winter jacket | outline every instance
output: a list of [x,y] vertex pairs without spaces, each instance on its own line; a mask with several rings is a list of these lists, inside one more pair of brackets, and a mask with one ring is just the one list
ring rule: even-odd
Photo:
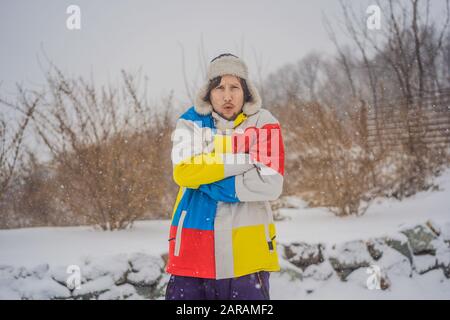
[[173,143],[172,154],[174,181],[180,186],[173,210],[169,236],[169,255],[166,272],[175,275],[214,279],[222,279],[238,277],[261,271],[280,271],[276,246],[276,231],[269,201],[277,199],[282,192],[284,171],[284,149],[279,122],[270,112],[258,106],[251,114],[240,113],[232,123],[233,130],[222,131],[217,128],[214,113],[200,114],[197,107],[193,106],[184,113],[177,121],[175,130],[172,136]]

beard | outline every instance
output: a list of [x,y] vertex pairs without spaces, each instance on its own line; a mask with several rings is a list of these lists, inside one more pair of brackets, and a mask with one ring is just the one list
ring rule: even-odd
[[220,112],[217,112],[221,117],[229,121],[235,120],[237,116],[238,116],[241,111],[237,111],[235,112],[231,115],[227,116]]

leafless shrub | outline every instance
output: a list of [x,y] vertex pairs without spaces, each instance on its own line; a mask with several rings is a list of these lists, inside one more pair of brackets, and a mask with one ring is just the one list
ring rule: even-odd
[[[47,75],[47,87],[39,106],[32,117],[35,131],[51,154],[51,160],[47,165],[51,173],[46,182],[46,195],[31,189],[31,185],[37,181],[33,171],[27,175],[28,185],[22,190],[31,202],[43,208],[47,205],[53,204],[67,211],[67,216],[75,216],[78,223],[94,224],[105,230],[123,229],[131,226],[136,219],[166,217],[170,214],[171,198],[176,190],[171,178],[170,145],[170,134],[173,128],[172,109],[172,97],[167,98],[163,103],[164,111],[157,113],[147,101],[145,96],[139,94],[139,79],[122,71],[123,85],[119,88],[98,88],[82,79],[68,79],[57,67],[53,67]],[[25,215],[37,210],[24,205],[21,209]],[[42,223],[51,223],[42,215]],[[21,102],[28,107],[26,100]]]

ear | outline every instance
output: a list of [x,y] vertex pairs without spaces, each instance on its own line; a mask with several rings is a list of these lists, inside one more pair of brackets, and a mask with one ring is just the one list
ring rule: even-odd
[[202,100],[206,95],[208,87],[208,83],[206,83],[206,84],[202,86],[196,96],[194,108],[197,113],[201,115],[207,115],[211,113],[213,109],[211,104],[207,101]]
[[261,108],[262,101],[257,89],[253,84],[252,82],[247,80],[247,85],[251,95],[252,95],[253,100],[250,102],[246,102],[243,107],[243,111],[245,115],[250,115],[254,114],[260,110]]

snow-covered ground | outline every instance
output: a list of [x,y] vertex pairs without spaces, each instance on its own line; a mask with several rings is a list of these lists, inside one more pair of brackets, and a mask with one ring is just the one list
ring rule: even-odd
[[447,170],[444,175],[437,177],[436,182],[441,190],[432,192],[421,192],[412,197],[401,202],[393,199],[381,199],[372,204],[363,217],[336,217],[324,208],[305,208],[305,204],[300,200],[294,201],[302,209],[282,209],[283,214],[291,219],[277,224],[278,241],[286,243],[297,241],[329,243],[338,243],[358,239],[364,239],[392,234],[403,228],[423,223],[430,219],[438,223],[450,222],[450,170]]
[[101,258],[119,254],[139,252],[154,255],[160,255],[168,250],[167,234],[169,229],[170,221],[166,220],[157,220],[153,221],[137,221],[133,229],[109,232],[100,231],[90,227],[60,227],[30,228],[7,230],[0,230],[0,265],[4,264],[18,266],[32,267],[44,263],[59,265],[77,264],[89,257]]
[[[32,228],[0,231],[0,272],[0,298],[19,298],[17,283],[13,284],[21,267],[30,270],[41,265],[48,264],[50,270],[64,270],[70,265],[85,265],[87,261],[102,261],[109,265],[126,261],[142,261],[143,257],[153,256],[158,257],[167,252],[168,246],[167,238],[170,220],[136,222],[133,229],[110,232],[97,231],[90,227]],[[340,218],[334,216],[324,208],[306,208],[304,203],[299,199],[290,199],[290,203],[296,203],[298,208],[280,210],[285,220],[277,222],[277,234],[278,244],[287,246],[292,243],[321,244],[329,249],[327,255],[337,246],[357,240],[366,240],[387,237],[398,237],[399,231],[419,225],[423,225],[430,220],[441,229],[442,235],[450,240],[450,170],[437,179],[441,190],[420,193],[402,202],[383,199],[373,204],[364,216]],[[446,278],[440,268],[421,274],[410,271],[409,263],[405,270],[389,275],[391,284],[388,290],[368,290],[366,283],[368,276],[364,267],[352,272],[344,282],[334,273],[327,260],[321,264],[316,275],[331,274],[324,279],[316,276],[308,277],[307,273],[312,269],[301,270],[282,257],[281,261],[284,272],[271,274],[271,298],[276,299],[393,299],[400,298],[427,299],[431,298],[450,299],[450,279]],[[419,263],[428,265],[434,256],[414,256],[413,268],[419,268]],[[392,259],[387,252],[380,261],[381,266],[393,266]],[[46,283],[42,281],[34,286],[32,292],[36,293],[36,286],[44,290]],[[116,287],[109,278],[100,283],[104,287],[110,285]],[[398,260],[395,264],[395,270],[404,270],[399,265]],[[125,284],[122,288],[126,288],[130,293],[134,290]],[[44,295],[32,294],[28,297],[47,297]],[[104,295],[103,298],[113,298],[115,295]],[[301,281],[291,274],[301,275]],[[450,261],[450,253],[446,251],[445,255]],[[33,288],[33,282],[25,285]],[[130,294],[131,298],[138,296]]]

